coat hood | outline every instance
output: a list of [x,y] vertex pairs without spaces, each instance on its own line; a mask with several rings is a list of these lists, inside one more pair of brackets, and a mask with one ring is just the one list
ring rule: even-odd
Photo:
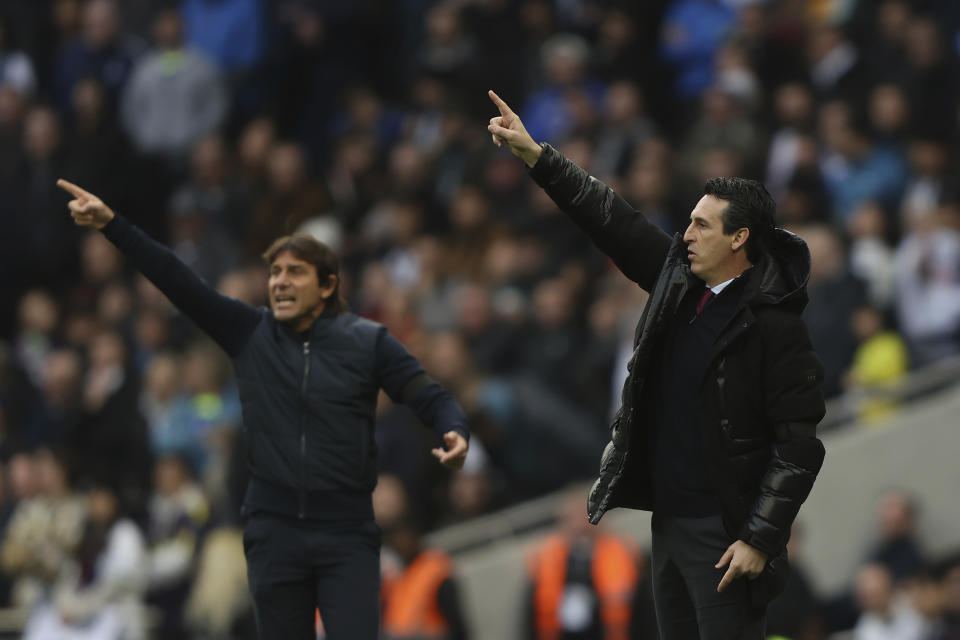
[[[780,305],[799,313],[804,309],[808,301],[806,286],[809,280],[811,263],[809,250],[804,240],[795,234],[780,228],[774,228],[771,248],[752,269],[745,293],[745,298],[751,305]],[[697,278],[689,270],[689,263],[686,257],[686,245],[678,232],[675,236],[667,259],[683,262],[688,278]]]
[[811,262],[809,250],[804,240],[795,234],[780,228],[774,229],[772,245],[769,252],[764,255],[756,266],[760,275],[752,300],[756,304],[781,305],[800,312],[806,306],[808,299],[806,286],[810,276]]

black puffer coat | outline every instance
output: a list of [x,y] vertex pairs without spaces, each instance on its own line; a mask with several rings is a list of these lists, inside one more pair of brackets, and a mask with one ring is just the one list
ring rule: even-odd
[[[715,342],[704,377],[691,386],[690,398],[696,402],[699,428],[707,458],[708,472],[721,503],[724,519],[730,533],[773,558],[783,550],[798,510],[809,493],[825,456],[814,429],[825,413],[821,386],[823,367],[813,351],[800,314],[807,301],[805,288],[811,264],[806,244],[793,234],[777,229],[772,251],[741,277],[746,278],[735,314]],[[692,275],[686,257],[686,246],[678,235],[672,239],[645,219],[606,185],[592,177],[545,143],[540,160],[531,170],[531,176],[628,276],[652,294],[636,329],[634,349],[622,395],[622,406],[611,428],[612,439],[603,453],[600,474],[589,495],[589,520],[595,524],[612,507],[651,509],[653,480],[646,466],[647,428],[641,408],[660,399],[651,397],[644,380],[657,372],[655,355],[679,304],[691,287],[702,287],[702,282]]]

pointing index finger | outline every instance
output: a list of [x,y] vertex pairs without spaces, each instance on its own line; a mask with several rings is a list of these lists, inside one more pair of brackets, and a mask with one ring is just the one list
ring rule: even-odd
[[493,90],[489,90],[488,94],[491,99],[498,108],[502,116],[506,117],[506,116],[514,114],[510,108]]
[[83,189],[76,185],[64,179],[58,179],[56,185],[77,198],[87,198],[92,196]]
[[717,591],[721,592],[728,586],[735,576],[732,575],[733,569],[728,569],[725,573],[717,587]]

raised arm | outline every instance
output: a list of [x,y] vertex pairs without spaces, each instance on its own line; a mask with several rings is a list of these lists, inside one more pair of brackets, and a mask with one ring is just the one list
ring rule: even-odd
[[669,236],[649,221],[606,185],[563,156],[550,145],[536,143],[525,129],[520,119],[496,93],[490,90],[489,95],[501,114],[491,119],[488,128],[497,147],[505,144],[513,154],[522,159],[528,167],[531,176],[569,217],[581,227],[604,253],[610,257],[624,274],[650,292],[665,260],[671,241]]
[[245,303],[222,295],[193,272],[166,247],[155,241],[134,225],[115,213],[97,197],[76,185],[61,179],[56,184],[74,197],[68,204],[72,217],[77,226],[100,231],[152,282],[167,296],[179,310],[190,318],[231,356],[237,354],[249,338],[260,319],[260,312]]
[[376,356],[378,377],[380,385],[394,402],[402,403],[409,407],[425,425],[430,427],[441,436],[446,448],[434,448],[431,453],[445,466],[455,469],[461,469],[467,456],[469,433],[466,418],[461,408],[446,389],[427,375],[418,361],[393,337],[384,329],[379,337]]

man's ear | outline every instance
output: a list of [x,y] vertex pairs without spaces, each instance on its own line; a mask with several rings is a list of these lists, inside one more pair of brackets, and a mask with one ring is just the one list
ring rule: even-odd
[[333,294],[335,290],[339,280],[338,276],[331,274],[328,278],[327,284],[320,286],[321,292],[321,297],[325,300],[329,299]]
[[734,232],[731,244],[731,249],[735,252],[741,249],[746,243],[749,238],[750,232],[749,228],[743,227]]

